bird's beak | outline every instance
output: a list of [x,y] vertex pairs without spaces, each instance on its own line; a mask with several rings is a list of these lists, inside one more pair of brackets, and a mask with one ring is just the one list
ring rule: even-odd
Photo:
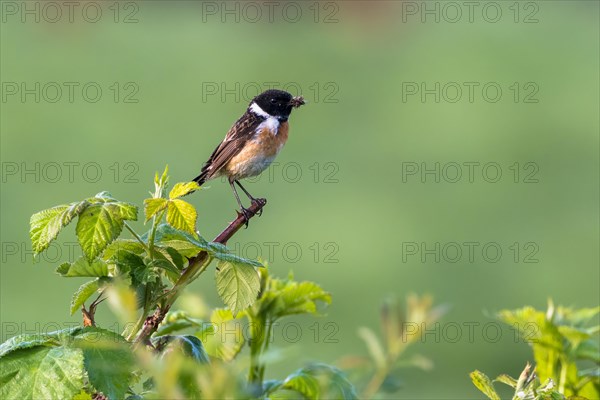
[[306,104],[306,102],[302,96],[296,96],[291,99],[289,103],[292,107],[297,108],[305,104]]

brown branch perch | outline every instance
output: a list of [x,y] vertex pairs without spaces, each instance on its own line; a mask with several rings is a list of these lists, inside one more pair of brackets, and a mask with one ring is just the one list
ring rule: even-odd
[[[147,343],[152,334],[158,329],[158,327],[177,298],[181,290],[191,282],[198,271],[202,268],[209,258],[209,254],[205,251],[202,251],[194,257],[189,259],[188,267],[184,270],[176,283],[166,296],[162,307],[158,306],[153,314],[147,317],[141,330],[135,340],[135,343]],[[238,217],[227,226],[213,241],[225,245],[230,238],[246,223],[246,219],[242,214],[238,213]],[[260,212],[266,204],[266,199],[256,199],[248,209],[250,219]]]

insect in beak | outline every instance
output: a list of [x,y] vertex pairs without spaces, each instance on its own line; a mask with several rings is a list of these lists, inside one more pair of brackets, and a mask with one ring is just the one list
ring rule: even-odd
[[306,102],[302,96],[296,96],[291,99],[289,103],[292,107],[297,108],[305,104],[306,104]]

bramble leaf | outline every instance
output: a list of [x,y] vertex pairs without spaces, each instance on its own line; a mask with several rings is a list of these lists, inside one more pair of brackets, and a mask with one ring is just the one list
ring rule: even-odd
[[169,201],[163,198],[149,198],[144,200],[144,210],[146,218],[144,222],[148,222],[154,215],[166,208]]
[[215,252],[217,253],[212,253],[213,257],[218,260],[223,262],[227,262],[237,264],[241,264],[253,267],[263,267],[263,264],[257,261],[241,257],[231,253],[225,252]]
[[100,278],[82,284],[79,288],[73,295],[70,307],[70,312],[72,316],[84,303],[91,296],[107,282],[109,280]]
[[2,366],[2,375],[0,379],[0,398],[7,399],[70,399],[82,390],[84,370],[83,365],[83,353],[77,349],[44,345],[39,345],[31,348],[14,351],[1,358]]
[[120,215],[115,213],[108,207],[104,204],[95,204],[88,207],[80,214],[76,229],[79,242],[86,258],[90,261],[97,257],[108,245],[118,237],[122,230],[124,222]]
[[470,376],[473,383],[477,388],[491,400],[500,400],[499,396],[495,390],[491,381],[485,374],[477,370],[471,372]]
[[197,217],[197,213],[195,209],[191,204],[179,199],[169,200],[167,214],[167,221],[172,227],[195,235],[195,225]]
[[156,340],[165,346],[161,357],[167,357],[173,353],[177,353],[189,358],[201,364],[206,364],[211,362],[206,352],[200,339],[191,335],[183,335],[181,336],[162,336]]
[[183,196],[191,193],[196,190],[201,189],[197,182],[191,181],[193,182],[176,183],[172,189],[169,194],[169,199],[173,200]]
[[239,264],[221,261],[218,264],[218,269],[216,273],[216,281],[218,294],[231,311],[234,316],[239,312],[251,305],[256,301],[260,288],[260,279],[258,274],[254,267],[244,264]]
[[101,277],[108,276],[108,265],[102,260],[96,259],[90,262],[84,257],[81,257],[73,263],[64,263],[57,267],[56,272],[64,277]]
[[137,207],[131,204],[122,202],[113,202],[115,203],[108,204],[107,207],[110,211],[112,213],[119,216],[122,220],[126,220],[137,221],[137,217],[138,209]]
[[36,255],[46,249],[49,245],[58,235],[61,229],[72,221],[72,219],[82,213],[89,204],[87,201],[83,201],[55,207],[33,214],[30,219],[30,236],[32,243],[33,250]]
[[110,399],[123,399],[128,388],[132,369],[134,368],[133,357],[129,350],[128,343],[119,335],[109,331],[96,328],[90,329],[85,327],[84,332],[75,338],[74,346],[81,349],[83,353],[85,370],[90,381],[94,388],[103,393]]
[[245,340],[240,320],[235,319],[230,309],[219,308],[212,311],[210,324],[206,323],[201,331],[196,333],[200,338],[203,343],[208,354],[213,357],[221,359],[225,361],[230,361],[234,359],[244,346]]
[[[156,230],[155,241],[158,242],[163,242],[165,245],[177,248],[176,245],[171,245],[171,242],[177,241],[178,242],[187,242],[201,250],[212,251],[212,247],[206,240],[195,233],[193,235],[185,231],[179,230],[168,224],[160,224]],[[182,244],[186,251],[190,250],[190,247]],[[147,240],[146,235],[142,235],[142,240]]]
[[274,384],[269,388],[271,394],[270,398],[279,398],[279,393],[288,390],[292,390],[302,394],[305,398],[312,399],[327,399],[332,398],[348,400],[353,400],[358,398],[354,386],[348,381],[343,372],[336,368],[325,364],[317,363],[298,370],[287,377],[280,385]]

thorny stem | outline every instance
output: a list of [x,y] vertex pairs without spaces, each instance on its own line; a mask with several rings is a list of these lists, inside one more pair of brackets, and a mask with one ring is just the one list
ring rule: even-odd
[[[152,315],[146,318],[140,331],[135,340],[135,344],[147,343],[152,334],[154,333],[183,289],[203,272],[207,269],[211,259],[209,255],[206,251],[202,251],[194,257],[189,260],[188,266],[182,273],[175,285],[169,290]],[[214,242],[224,244],[243,226],[247,223],[246,219],[242,214],[238,214],[238,217],[227,226],[214,240]],[[248,209],[248,218],[251,218],[261,211],[266,204],[266,199],[256,199]],[[148,243],[152,243],[153,237],[152,235]]]

